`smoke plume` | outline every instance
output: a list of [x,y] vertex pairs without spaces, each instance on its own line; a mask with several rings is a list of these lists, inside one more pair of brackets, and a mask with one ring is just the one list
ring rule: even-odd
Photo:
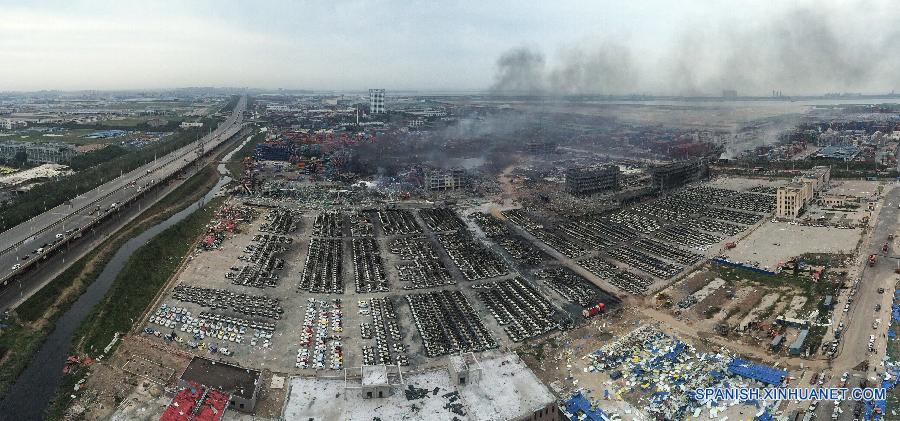
[[[782,12],[759,24],[738,22],[689,26],[672,40],[660,40],[654,55],[645,48],[605,35],[565,48],[546,58],[541,51],[524,47],[514,48],[499,57],[492,91],[497,93],[554,95],[651,93],[666,95],[719,95],[723,89],[736,89],[740,95],[767,96],[776,90],[788,95],[822,94],[832,92],[885,93],[900,85],[900,55],[894,54],[900,32],[889,23],[897,19],[882,18],[850,23],[843,12],[837,9],[803,7]],[[900,12],[887,12],[894,14],[900,20]]]

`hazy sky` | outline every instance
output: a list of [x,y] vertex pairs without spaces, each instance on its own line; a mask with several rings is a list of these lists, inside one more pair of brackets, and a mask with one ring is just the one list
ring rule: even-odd
[[744,94],[767,94],[777,88],[789,94],[835,91],[890,91],[899,83],[897,23],[900,19],[900,8],[891,0],[850,2],[808,1],[531,1],[172,1],[48,1],[32,5],[25,1],[0,1],[0,90],[164,88],[191,86],[245,86],[249,87],[352,90],[370,88],[434,90],[497,90],[580,93],[716,93],[732,87]]

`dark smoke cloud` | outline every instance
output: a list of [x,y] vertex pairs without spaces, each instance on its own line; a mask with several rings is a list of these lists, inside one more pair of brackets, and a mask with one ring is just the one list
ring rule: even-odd
[[545,92],[545,59],[543,54],[524,47],[519,47],[506,52],[498,60],[497,65],[498,69],[493,87],[495,91],[528,94],[539,94]]
[[767,22],[755,25],[723,24],[718,30],[709,25],[692,25],[668,45],[660,57],[651,57],[631,45],[615,39],[596,39],[557,51],[552,62],[539,51],[522,47],[511,50],[500,57],[492,91],[499,93],[547,94],[551,95],[652,93],[681,95],[718,94],[724,89],[736,89],[741,95],[767,95],[777,89],[789,95],[835,92],[887,92],[900,85],[900,55],[895,54],[900,32],[891,26],[883,28],[860,28],[847,23],[843,14],[833,9],[798,8],[773,17]]

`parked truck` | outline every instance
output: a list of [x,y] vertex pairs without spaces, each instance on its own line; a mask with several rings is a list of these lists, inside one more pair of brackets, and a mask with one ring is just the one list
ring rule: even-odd
[[589,318],[594,316],[605,311],[605,303],[600,303],[594,306],[583,310],[582,314],[584,318]]

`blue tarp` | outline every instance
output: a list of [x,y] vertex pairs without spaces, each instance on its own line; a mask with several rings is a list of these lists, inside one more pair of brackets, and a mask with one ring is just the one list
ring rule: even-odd
[[[879,409],[878,413],[871,413],[874,408],[869,408],[867,403],[867,414],[872,416],[865,419],[871,419],[878,420],[882,419],[887,412],[887,402],[884,400],[874,401],[874,407]],[[895,370],[891,375],[892,381],[883,380],[880,386],[886,390],[890,390],[900,384],[900,372]]]
[[762,274],[773,276],[778,274],[776,272],[770,271],[736,262],[732,262],[726,259],[720,258],[715,258],[711,260],[715,263],[748,270]]
[[769,412],[767,408],[762,414],[755,418],[755,420],[760,421],[772,421],[775,419],[774,418]]
[[780,385],[789,372],[764,365],[751,362],[746,360],[735,358],[728,365],[728,370],[731,374],[759,381],[769,385]]
[[679,341],[678,341],[676,345],[673,350],[665,354],[664,357],[668,359],[673,360],[685,350],[686,346],[685,344]]
[[584,414],[585,416],[584,420],[597,421],[602,421],[604,413],[601,409],[592,407],[589,401],[583,396],[581,392],[577,392],[565,404],[566,412],[572,414],[571,421],[577,421],[579,414]]

